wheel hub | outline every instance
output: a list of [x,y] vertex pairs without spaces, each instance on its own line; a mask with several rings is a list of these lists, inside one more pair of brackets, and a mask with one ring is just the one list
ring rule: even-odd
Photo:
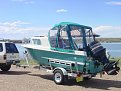
[[61,83],[62,78],[60,73],[56,73],[55,76],[55,81],[59,83],[60,81]]

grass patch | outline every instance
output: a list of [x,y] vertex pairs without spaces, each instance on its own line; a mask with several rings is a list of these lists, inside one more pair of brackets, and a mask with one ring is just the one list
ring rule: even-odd
[[[38,63],[34,60],[30,60],[28,61],[29,65],[38,65]],[[21,60],[20,63],[22,65],[27,65],[26,61],[25,60]]]
[[110,61],[119,61],[119,62],[118,66],[121,67],[121,58],[116,58],[112,57],[111,59],[110,57]]

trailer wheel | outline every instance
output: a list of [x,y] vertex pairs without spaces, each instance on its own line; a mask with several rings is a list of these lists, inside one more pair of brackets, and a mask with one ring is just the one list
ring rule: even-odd
[[3,64],[1,67],[2,72],[3,71],[7,71],[10,70],[11,66],[12,65]]
[[68,76],[62,74],[64,73],[60,70],[58,69],[54,71],[54,74],[53,79],[56,84],[61,85],[66,83],[68,78]]

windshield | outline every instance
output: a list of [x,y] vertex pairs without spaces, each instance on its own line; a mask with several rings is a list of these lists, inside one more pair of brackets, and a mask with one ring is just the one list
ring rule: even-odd
[[[83,49],[83,34],[81,28],[77,26],[70,26],[71,30],[71,34],[74,46],[76,50],[81,49]],[[84,30],[86,34],[86,39],[87,45],[86,46],[89,44],[94,41],[94,39],[93,34],[91,29],[87,29],[85,28]]]

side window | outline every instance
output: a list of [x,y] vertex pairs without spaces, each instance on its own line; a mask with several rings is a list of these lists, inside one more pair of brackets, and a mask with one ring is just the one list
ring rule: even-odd
[[41,45],[41,43],[40,39],[32,39],[33,43],[36,45]]
[[3,47],[1,42],[0,44],[0,52],[4,51],[3,50]]
[[57,47],[57,29],[53,29],[55,30],[50,30],[50,43],[51,47],[55,47],[53,48]]
[[90,29],[85,29],[86,33],[86,38],[87,44],[89,44],[94,41],[93,35]]
[[81,32],[81,29],[78,27],[71,26],[71,34],[73,41],[73,42],[75,49],[82,49],[83,47],[83,37],[81,36],[83,36]]
[[10,43],[5,43],[6,51],[6,53],[18,53],[18,51],[15,45],[16,44]]
[[60,35],[58,39],[58,46],[59,48],[68,49],[72,49],[70,43],[69,39],[68,38],[67,31],[61,30],[60,33]]

